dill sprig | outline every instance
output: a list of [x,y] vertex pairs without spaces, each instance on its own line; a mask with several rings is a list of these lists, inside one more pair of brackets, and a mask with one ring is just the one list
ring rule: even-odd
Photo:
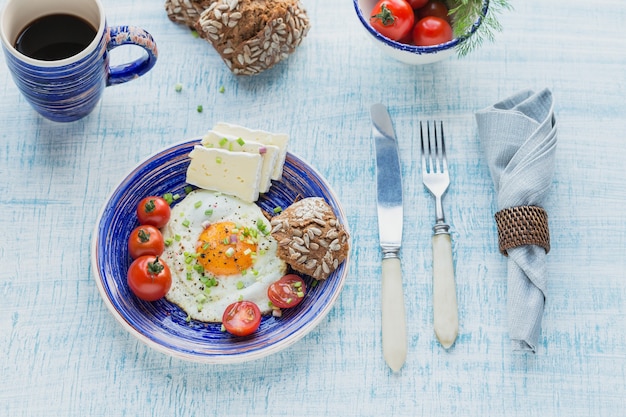
[[[497,17],[505,10],[511,10],[512,6],[505,0],[450,0],[450,13],[453,17],[453,29],[455,38],[467,38],[456,46],[458,56],[465,56],[470,52],[478,48],[487,40],[493,42],[495,38],[495,34],[502,31],[502,27]],[[481,23],[476,29],[475,24],[479,17],[483,18]]]

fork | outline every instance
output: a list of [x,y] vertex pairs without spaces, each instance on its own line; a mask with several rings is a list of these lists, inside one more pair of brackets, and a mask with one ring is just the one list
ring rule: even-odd
[[424,185],[435,198],[436,223],[433,227],[432,249],[433,257],[433,313],[434,331],[441,345],[447,349],[454,343],[458,333],[458,312],[451,241],[448,225],[445,220],[442,203],[442,197],[450,185],[450,180],[445,147],[443,122],[439,122],[439,130],[436,122],[431,123],[426,121],[426,138],[422,122],[420,122],[421,154],[422,176]]

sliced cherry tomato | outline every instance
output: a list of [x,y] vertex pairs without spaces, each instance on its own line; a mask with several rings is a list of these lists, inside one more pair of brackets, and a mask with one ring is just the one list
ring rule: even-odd
[[436,0],[430,0],[424,5],[416,11],[416,17],[417,21],[418,21],[425,17],[429,16],[433,16],[441,18],[449,22],[450,21],[448,13],[450,12],[447,6],[444,2]]
[[449,41],[453,39],[453,34],[451,26],[446,20],[437,17],[429,16],[418,21],[413,32],[413,41],[416,46],[429,46],[441,44]]
[[222,323],[227,332],[237,336],[246,336],[255,332],[260,325],[261,317],[261,313],[259,308],[255,303],[248,301],[241,301],[228,305],[224,312],[222,319]]
[[427,4],[429,0],[407,0],[408,2],[414,10],[423,7]]
[[133,261],[128,270],[127,279],[128,284],[133,293],[139,298],[146,301],[155,301],[163,297],[169,291],[172,282],[170,269],[167,265],[159,260],[158,256],[145,255],[138,258]]
[[302,278],[294,274],[289,274],[284,276],[279,280],[270,285],[268,289],[268,297],[274,306],[281,308],[288,308],[293,307],[301,302],[306,292],[306,285]]
[[152,255],[157,256],[162,254],[164,250],[164,240],[161,231],[152,225],[140,225],[131,232],[128,242],[128,248],[130,256],[134,259],[144,255]]
[[164,227],[169,220],[171,211],[170,207],[166,200],[161,197],[155,196],[150,196],[141,200],[137,207],[137,215],[140,225],[148,224],[160,228]]
[[409,33],[410,33],[415,21],[414,11],[406,0],[380,0],[374,7],[371,13],[370,22],[373,28],[383,35],[390,39],[397,41],[401,40]]

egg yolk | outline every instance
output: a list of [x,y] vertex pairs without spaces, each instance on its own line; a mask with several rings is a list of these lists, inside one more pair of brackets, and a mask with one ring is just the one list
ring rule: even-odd
[[238,229],[236,224],[232,222],[217,222],[209,225],[200,235],[196,251],[198,256],[197,260],[203,267],[208,272],[214,275],[225,276],[239,274],[243,271],[248,269],[252,266],[257,249],[256,243],[246,234],[244,229]]

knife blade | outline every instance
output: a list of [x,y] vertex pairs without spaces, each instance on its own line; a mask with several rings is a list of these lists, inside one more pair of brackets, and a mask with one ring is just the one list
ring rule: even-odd
[[371,108],[372,129],[376,151],[377,203],[379,238],[383,256],[382,263],[382,339],[383,357],[390,368],[394,371],[399,371],[406,359],[407,349],[406,321],[401,269],[401,264],[399,255],[402,238],[403,210],[402,182],[398,146],[392,121],[385,106],[377,102]]

